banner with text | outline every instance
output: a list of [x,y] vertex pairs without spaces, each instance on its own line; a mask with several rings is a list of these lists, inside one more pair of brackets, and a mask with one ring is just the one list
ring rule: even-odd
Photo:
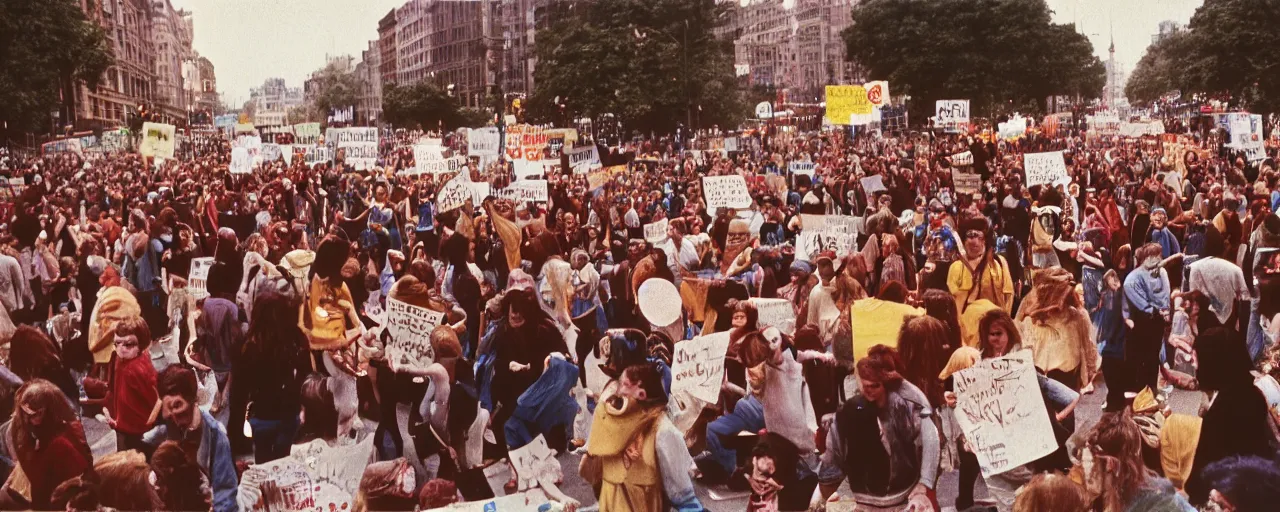
[[388,297],[386,307],[387,327],[390,337],[385,346],[387,360],[393,369],[406,368],[424,370],[434,362],[434,350],[430,342],[430,332],[443,321],[443,313],[416,306]]
[[1030,350],[1021,350],[1003,358],[983,359],[971,367],[955,374],[954,385],[957,399],[955,418],[972,450],[977,455],[983,475],[987,477],[1002,473],[1052,453],[1058,446],[1040,390]]
[[501,140],[500,133],[497,127],[488,127],[476,129],[468,129],[468,156],[498,156],[501,145]]
[[493,194],[498,198],[510,200],[514,202],[544,202],[548,201],[548,185],[546,180],[524,180],[511,183],[508,187],[497,191]]
[[960,131],[962,127],[970,122],[970,104],[969,100],[937,100],[935,104],[935,126],[941,129],[951,132],[956,132]]
[[731,175],[729,176],[709,176],[703,177],[703,195],[709,208],[747,208],[751,206],[752,202],[748,188],[744,177],[739,175]]
[[139,148],[139,153],[145,157],[159,157],[173,160],[176,142],[174,125],[146,122],[142,129],[143,136]]
[[1051,184],[1055,185],[1069,183],[1071,179],[1068,175],[1062,151],[1052,151],[1052,152],[1024,154],[1024,168],[1027,187],[1045,184]]
[[871,114],[873,110],[873,103],[868,99],[867,90],[863,85],[842,85],[832,86],[828,85],[825,89],[826,95],[825,118],[828,123],[834,125],[848,125],[852,114]]

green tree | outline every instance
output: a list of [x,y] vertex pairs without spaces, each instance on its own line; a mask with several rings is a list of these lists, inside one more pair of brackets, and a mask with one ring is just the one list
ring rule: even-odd
[[1188,31],[1178,31],[1150,45],[1128,79],[1125,86],[1125,95],[1132,104],[1139,106],[1146,106],[1170,92],[1182,92],[1188,83],[1184,74],[1182,58],[1188,51],[1186,45],[1190,43],[1191,35]]
[[357,101],[362,81],[353,73],[343,71],[336,63],[329,63],[314,76],[314,82],[316,90],[313,102],[316,111],[327,117],[336,109],[341,109],[354,106]]
[[1077,95],[1088,99],[1100,95],[1105,79],[1105,69],[1094,55],[1090,42],[1069,25],[1054,25],[1045,0],[864,0],[853,9],[853,24],[843,33],[849,58],[859,63],[872,80],[889,80],[892,91],[912,95],[912,115],[932,116],[934,101],[941,99],[970,99],[973,116],[992,116],[1023,105],[1037,105],[1042,111],[1048,95]]
[[431,82],[420,82],[409,86],[387,85],[383,91],[383,119],[395,127],[410,128],[434,129],[442,125],[446,129],[481,126],[487,122],[489,116],[472,109],[460,109],[457,99],[452,97],[443,89]]
[[713,29],[723,23],[728,7],[713,0],[611,0],[576,3],[550,26],[538,31],[536,51],[539,63],[535,73],[535,89],[526,103],[527,114],[534,121],[568,124],[576,117],[612,113],[621,118],[629,129],[667,131],[680,124],[735,126],[748,114],[734,72],[732,43],[714,38]]
[[[63,122],[70,122],[74,114],[79,83],[83,82],[91,88],[96,88],[102,75],[113,63],[112,53],[100,28],[86,17],[78,2],[71,0],[0,0],[0,117],[12,132],[41,131],[49,126],[50,112],[57,109]],[[89,0],[88,5],[92,12],[100,8],[98,1]]]
[[319,122],[323,120],[313,105],[302,104],[289,109],[286,116],[288,124],[295,124],[313,122]]

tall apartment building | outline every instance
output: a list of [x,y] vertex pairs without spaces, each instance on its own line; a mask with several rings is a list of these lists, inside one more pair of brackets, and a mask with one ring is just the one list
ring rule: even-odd
[[169,0],[151,0],[151,17],[155,56],[154,66],[155,78],[155,92],[152,112],[160,121],[170,123],[179,123],[187,118],[187,104],[184,92],[183,62],[190,60],[193,54],[192,46],[193,28],[191,12],[183,10],[175,10]]
[[503,50],[500,67],[501,71],[499,80],[505,93],[516,93],[527,94],[532,92],[534,83],[534,73],[537,63],[535,48],[537,30],[549,27],[554,21],[559,10],[566,8],[568,4],[559,0],[502,0],[502,22]]
[[839,34],[852,23],[851,10],[858,0],[746,0],[732,3],[728,22],[715,30],[718,37],[732,39],[735,49],[735,63],[746,75],[748,84],[773,88],[789,96],[792,102],[821,102],[825,85],[860,82],[875,78],[856,76],[854,65],[846,61],[845,44]]
[[380,41],[375,39],[368,42],[368,49],[362,52],[362,60],[355,66],[355,73],[360,85],[360,89],[355,107],[355,124],[374,125],[381,119],[382,105],[381,56]]
[[430,43],[428,39],[430,19],[427,12],[432,0],[409,0],[396,11],[395,34],[396,52],[396,76],[395,83],[402,85],[409,85],[427,78],[427,68],[430,63]]
[[378,23],[378,47],[380,52],[379,65],[380,84],[384,86],[397,82],[397,47],[396,30],[397,24],[396,9],[392,9]]
[[273,126],[287,123],[287,113],[291,108],[302,105],[304,101],[303,89],[299,87],[287,87],[284,78],[267,78],[261,87],[251,88],[250,93],[250,100],[254,108],[254,123],[263,126]]
[[152,9],[148,0],[119,0],[80,3],[88,19],[102,27],[116,63],[107,70],[95,89],[82,83],[77,92],[76,111],[72,119],[63,119],[63,124],[73,124],[76,129],[113,128],[127,124],[129,114],[136,111],[137,105],[150,102],[154,99],[155,65],[156,56],[152,31]]
[[494,83],[492,69],[488,64],[494,60],[490,47],[500,44],[496,38],[491,37],[495,21],[500,19],[500,4],[487,0],[475,1],[438,0],[429,3],[427,8],[429,56],[425,74],[444,88],[452,88],[453,94],[463,105],[477,108],[482,105],[490,86]]

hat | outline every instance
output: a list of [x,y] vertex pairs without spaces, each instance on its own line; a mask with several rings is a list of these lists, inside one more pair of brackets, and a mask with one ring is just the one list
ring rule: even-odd
[[642,283],[638,290],[637,299],[642,315],[652,324],[658,326],[668,326],[680,319],[682,301],[678,291],[673,283],[664,279],[656,278],[650,278]]

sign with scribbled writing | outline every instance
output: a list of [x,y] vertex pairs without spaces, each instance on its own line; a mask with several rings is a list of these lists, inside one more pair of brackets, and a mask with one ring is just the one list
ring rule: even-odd
[[794,334],[796,323],[794,304],[787,299],[771,298],[752,298],[748,300],[756,307],[758,314],[757,325],[762,329],[768,327],[775,327],[781,332],[789,335]]
[[240,510],[259,512],[297,512],[319,510],[333,511],[350,510],[365,469],[373,457],[373,436],[356,443],[331,446],[326,441],[318,439],[305,444],[294,445],[289,456],[272,461],[253,465],[246,469],[240,480],[237,499]]
[[1026,183],[1028,187],[1045,184],[1065,184],[1070,182],[1070,177],[1067,173],[1063,151],[1053,151],[1041,153],[1027,153],[1023,155]]
[[190,265],[188,287],[193,298],[197,300],[208,297],[207,282],[210,270],[214,263],[214,257],[202,257],[200,258],[193,258]]
[[501,199],[506,199],[515,202],[544,202],[548,201],[548,189],[546,180],[523,180],[511,183],[509,186],[495,192],[494,195]]
[[385,348],[388,361],[395,368],[411,368],[424,370],[434,362],[434,351],[430,341],[430,334],[443,320],[443,313],[412,305],[388,296],[386,306],[387,326],[390,336]]
[[802,214],[802,229],[796,239],[796,259],[803,261],[813,261],[819,253],[826,251],[834,252],[837,257],[842,257],[855,250],[857,237],[861,229],[862,219],[857,217],[834,215],[812,215]]
[[508,456],[516,474],[518,485],[518,490],[522,491],[538,487],[541,480],[546,479],[553,482],[558,479],[560,465],[543,436],[539,434],[535,439],[522,447],[510,450]]
[[955,412],[956,420],[979,461],[984,477],[999,474],[1040,458],[1054,451],[1057,444],[1041,394],[1030,350],[1022,350],[1001,358],[984,359],[973,366],[955,374],[954,382],[957,401]]
[[709,176],[703,177],[703,192],[708,207],[715,208],[747,208],[751,206],[752,200],[744,177],[739,175],[731,175],[729,176]]
[[980,175],[976,173],[967,173],[957,169],[952,169],[953,187],[957,193],[968,194],[978,193],[982,184]]
[[569,165],[574,174],[586,174],[592,170],[597,169],[601,167],[601,161],[597,146],[593,144],[571,149],[565,152],[568,156],[569,160]]
[[660,243],[668,238],[668,231],[669,219],[664,219],[644,225],[644,236],[646,241],[652,244]]
[[715,403],[718,399],[724,375],[725,358],[729,344],[729,332],[726,331],[683,341],[677,343],[673,362],[671,392],[675,394],[684,391],[708,403]]

